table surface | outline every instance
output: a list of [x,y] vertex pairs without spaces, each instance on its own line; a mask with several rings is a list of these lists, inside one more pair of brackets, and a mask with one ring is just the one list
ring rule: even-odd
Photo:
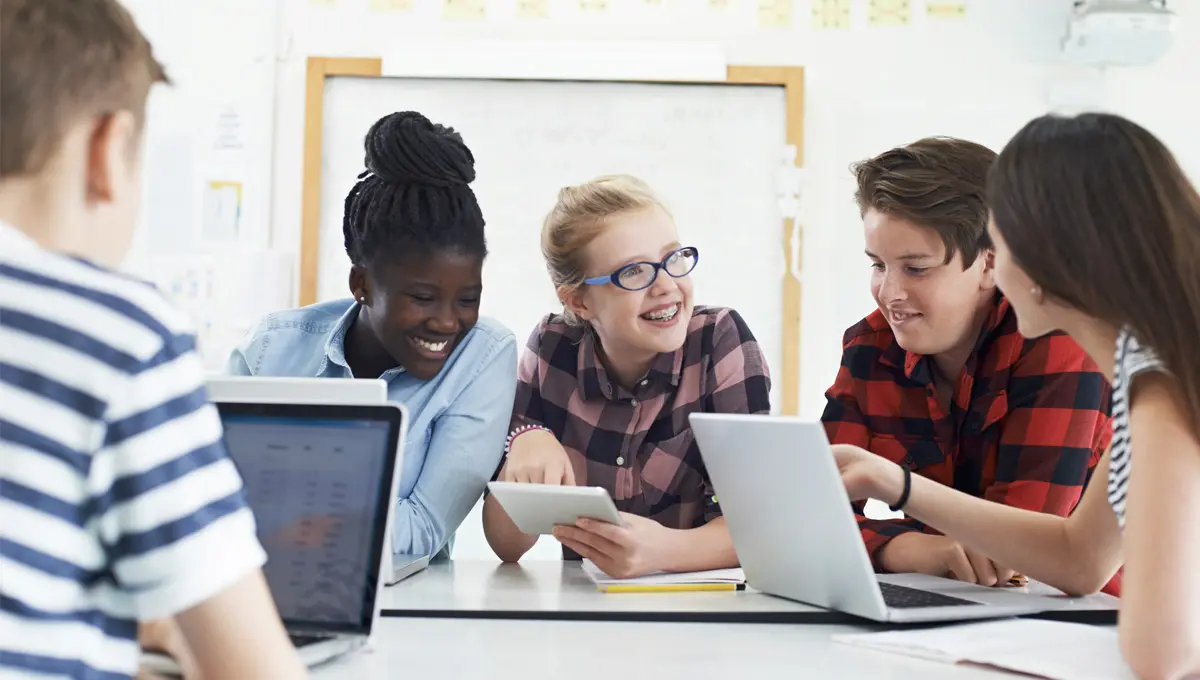
[[[673,678],[744,677],[752,678],[789,677],[869,678],[873,680],[974,679],[1014,677],[997,671],[946,664],[853,647],[833,641],[831,635],[887,629],[883,626],[859,621],[820,625],[687,622],[688,613],[721,612],[773,614],[817,613],[824,610],[753,591],[725,592],[608,594],[597,591],[576,562],[541,561],[510,565],[481,561],[433,563],[428,569],[384,590],[382,607],[386,615],[379,620],[370,646],[314,669],[316,680],[394,678],[401,673],[432,674],[452,678],[491,678],[609,680],[619,677],[665,679]],[[678,622],[585,620],[605,612],[623,615],[669,612],[679,616]],[[1080,608],[1109,603],[1108,595],[1079,601]],[[544,620],[542,614],[574,613],[579,620]],[[1052,590],[1035,584],[1034,592]],[[499,619],[486,616],[498,612],[505,614]]]

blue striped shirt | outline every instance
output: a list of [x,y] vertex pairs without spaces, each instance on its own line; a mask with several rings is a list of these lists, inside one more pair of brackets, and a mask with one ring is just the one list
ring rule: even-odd
[[0,223],[0,679],[15,677],[129,678],[137,671],[136,621],[170,616],[210,598],[263,564],[266,556],[256,537],[254,519],[245,502],[241,479],[223,447],[220,422],[203,389],[203,368],[185,317],[170,307],[151,286],[42,248],[13,227]]

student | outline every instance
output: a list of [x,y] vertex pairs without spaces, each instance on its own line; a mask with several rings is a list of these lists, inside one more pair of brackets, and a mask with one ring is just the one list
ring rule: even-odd
[[283,628],[260,568],[265,559],[237,470],[223,448],[220,421],[204,395],[202,366],[185,320],[150,287],[109,269],[124,258],[132,237],[139,200],[141,143],[148,90],[168,79],[127,11],[115,0],[3,0],[0,11],[0,309],[0,676],[129,678],[138,670],[140,621],[160,620],[140,637],[163,647],[162,626],[179,634],[193,655],[188,665],[210,678],[303,678],[307,674]]
[[1097,468],[1101,481],[1090,485],[1076,511],[1066,520],[985,503],[909,474],[887,461],[852,446],[834,447],[845,483],[854,498],[874,497],[903,506],[905,513],[937,527],[970,548],[1071,594],[1092,593],[1124,563],[1123,593],[1119,621],[1121,648],[1139,677],[1173,679],[1200,675],[1200,523],[1200,357],[1194,347],[1200,331],[1200,197],[1168,150],[1146,130],[1123,118],[1105,114],[1085,114],[1074,117],[1044,116],[1027,124],[1003,150],[988,182],[997,281],[1019,316],[1021,334],[1034,339],[1061,329],[1079,342],[1112,381],[1113,443]]
[[370,128],[365,140],[367,169],[346,197],[343,224],[346,251],[352,263],[348,284],[353,297],[268,315],[230,357],[229,372],[245,375],[384,379],[391,400],[407,404],[409,420],[391,548],[398,553],[448,557],[454,532],[477,501],[499,461],[514,398],[517,359],[515,337],[506,327],[479,314],[483,264],[487,251],[482,213],[469,183],[474,180],[474,158],[457,131],[433,123],[417,112],[397,112],[383,117]]
[[[841,367],[827,397],[823,419],[830,442],[858,446],[941,484],[1001,504],[1065,516],[1076,506],[1089,474],[1109,441],[1109,389],[1098,367],[1074,341],[1060,333],[1029,340],[1020,337],[1012,305],[995,287],[992,243],[986,230],[985,181],[996,153],[978,144],[954,138],[926,138],[856,164],[856,198],[863,220],[867,255],[872,266],[871,292],[879,308],[845,332]],[[1010,564],[994,563],[913,519],[868,520],[857,505],[859,526],[876,570],[887,572],[918,572],[989,585],[1005,584],[1014,574]]]
[[[611,176],[563,189],[542,227],[542,252],[564,310],[547,316],[532,333],[521,361],[516,401],[504,461],[497,474],[502,481],[599,486],[608,489],[627,524],[622,527],[588,521],[555,530],[567,559],[588,558],[613,577],[630,577],[654,571],[692,571],[737,565],[732,542],[687,420],[691,412],[769,413],[769,368],[756,341],[736,310],[695,306],[690,275],[698,260],[698,250],[681,241],[671,216],[645,184],[630,176]],[[516,561],[532,547],[538,537],[522,534],[492,496],[486,496],[483,519],[487,540],[501,560]]]

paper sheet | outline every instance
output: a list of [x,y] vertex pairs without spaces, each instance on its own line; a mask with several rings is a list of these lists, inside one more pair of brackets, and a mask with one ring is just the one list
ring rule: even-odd
[[413,9],[413,0],[370,0],[368,7],[369,11],[380,12],[405,12]]
[[233,181],[211,180],[205,188],[203,207],[204,212],[201,233],[201,239],[204,245],[235,242],[239,239],[243,199],[243,187],[241,182]]
[[444,18],[448,20],[484,20],[485,14],[486,0],[443,0],[444,4]]
[[868,7],[868,24],[872,26],[904,26],[910,24],[911,14],[910,0],[870,0]]
[[760,27],[767,28],[787,28],[791,26],[793,15],[793,0],[759,0],[758,9],[758,18]]
[[925,6],[926,17],[938,19],[960,19],[965,17],[966,13],[966,2],[927,2]]
[[526,19],[539,19],[546,18],[549,13],[549,0],[518,0],[517,5],[517,13],[519,18]]
[[847,29],[851,27],[851,16],[852,0],[812,0],[812,27],[817,30],[824,29]]
[[980,623],[973,623],[929,629],[891,631],[880,633],[835,635],[832,639],[837,642],[948,663],[966,663],[984,665],[1053,680],[1134,680],[1135,676],[1121,658],[1115,627],[1028,619],[1013,619]]

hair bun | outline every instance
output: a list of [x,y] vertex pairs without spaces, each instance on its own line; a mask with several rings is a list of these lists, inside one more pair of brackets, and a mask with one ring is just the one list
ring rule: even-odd
[[442,187],[465,186],[475,179],[473,155],[462,140],[461,135],[452,128],[433,123],[420,113],[406,111],[389,114],[374,123],[365,137],[366,167],[384,182],[402,184],[423,184]]

